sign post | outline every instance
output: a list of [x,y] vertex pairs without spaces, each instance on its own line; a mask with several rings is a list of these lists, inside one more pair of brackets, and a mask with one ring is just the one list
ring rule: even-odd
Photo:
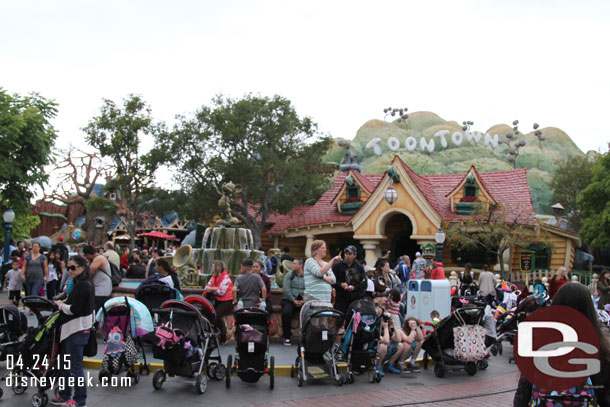
[[519,259],[520,269],[521,272],[525,273],[525,283],[526,287],[529,287],[529,276],[535,269],[535,251],[521,251],[519,255]]

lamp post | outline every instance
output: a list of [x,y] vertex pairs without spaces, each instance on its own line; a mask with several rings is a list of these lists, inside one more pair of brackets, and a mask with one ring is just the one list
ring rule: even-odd
[[10,252],[9,254],[10,248],[11,232],[12,228],[12,224],[15,218],[15,212],[10,208],[3,213],[3,217],[5,232],[5,238],[3,256],[3,264],[6,264],[9,260]]
[[435,240],[437,244],[437,260],[438,262],[442,262],[442,256],[443,244],[445,240],[446,236],[442,229],[440,229],[436,232],[435,236]]

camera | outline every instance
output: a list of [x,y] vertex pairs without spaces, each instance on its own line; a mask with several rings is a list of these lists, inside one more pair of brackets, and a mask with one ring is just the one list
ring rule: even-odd
[[383,312],[382,317],[383,322],[389,322],[391,317],[389,313],[387,312]]

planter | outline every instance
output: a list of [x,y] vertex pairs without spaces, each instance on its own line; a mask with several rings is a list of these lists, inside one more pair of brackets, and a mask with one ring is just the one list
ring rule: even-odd
[[482,210],[482,203],[480,202],[459,202],[455,204],[456,210],[456,214],[461,215],[467,215],[479,212]]
[[364,203],[360,201],[358,202],[354,202],[344,203],[340,205],[342,214],[347,215],[351,215],[355,214],[358,210]]

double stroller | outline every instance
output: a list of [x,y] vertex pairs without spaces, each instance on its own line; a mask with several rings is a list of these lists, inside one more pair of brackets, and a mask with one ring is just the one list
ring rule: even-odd
[[372,383],[376,383],[380,382],[382,377],[380,372],[371,369],[375,364],[380,337],[380,319],[377,314],[375,307],[368,300],[358,300],[349,305],[346,318],[349,322],[347,326],[343,340],[339,347],[339,351],[346,355],[347,363],[347,370],[344,382],[350,383],[354,383],[355,379],[354,372],[361,374],[368,371],[368,380]]
[[[161,389],[168,376],[173,377],[195,378],[195,389],[201,395],[207,390],[208,378],[203,371],[206,366],[206,373],[210,376],[210,359],[218,362],[214,370],[215,379],[222,380],[226,369],[220,364],[221,358],[219,349],[218,336],[214,331],[212,324],[200,312],[197,305],[178,300],[168,300],[162,304],[161,308],[153,310],[153,315],[160,325],[156,328],[153,346],[153,357],[163,360],[163,369],[156,371],[153,377],[153,387],[157,390]],[[213,350],[216,350],[217,356],[212,356]]]
[[331,303],[320,301],[309,301],[303,305],[300,314],[301,331],[299,337],[299,344],[297,350],[298,355],[294,364],[291,368],[291,377],[297,376],[299,388],[308,380],[317,380],[326,379],[335,380],[339,387],[347,380],[348,376],[339,374],[337,366],[337,353],[333,348],[340,322],[343,318],[343,313],[334,309]]
[[[154,331],[152,317],[144,304],[132,298],[124,297],[115,297],[106,301],[98,312],[96,318],[104,333],[105,345],[103,349],[102,369],[98,372],[98,378],[101,383],[104,377],[108,378],[126,371],[129,378],[137,384],[141,374],[150,374],[150,367],[147,362],[145,353],[143,349],[142,336]],[[143,360],[136,373],[135,365],[138,361],[140,353]]]
[[255,383],[265,374],[269,374],[270,384],[270,389],[274,389],[275,365],[275,360],[273,356],[269,356],[269,314],[264,310],[256,308],[245,308],[237,310],[234,314],[236,347],[234,355],[229,355],[227,361],[227,367],[229,370],[226,376],[226,387],[230,388],[231,378],[232,374],[236,372],[238,377],[243,381],[249,383]]
[[471,376],[475,375],[479,367],[487,367],[486,363],[480,364],[488,355],[486,344],[486,331],[482,324],[486,310],[482,307],[465,307],[456,310],[449,316],[442,320],[434,331],[424,340],[422,348],[425,352],[424,357],[424,369],[428,364],[428,358],[432,358],[435,362],[434,371],[435,375],[440,378],[444,377],[448,370],[464,370]]

